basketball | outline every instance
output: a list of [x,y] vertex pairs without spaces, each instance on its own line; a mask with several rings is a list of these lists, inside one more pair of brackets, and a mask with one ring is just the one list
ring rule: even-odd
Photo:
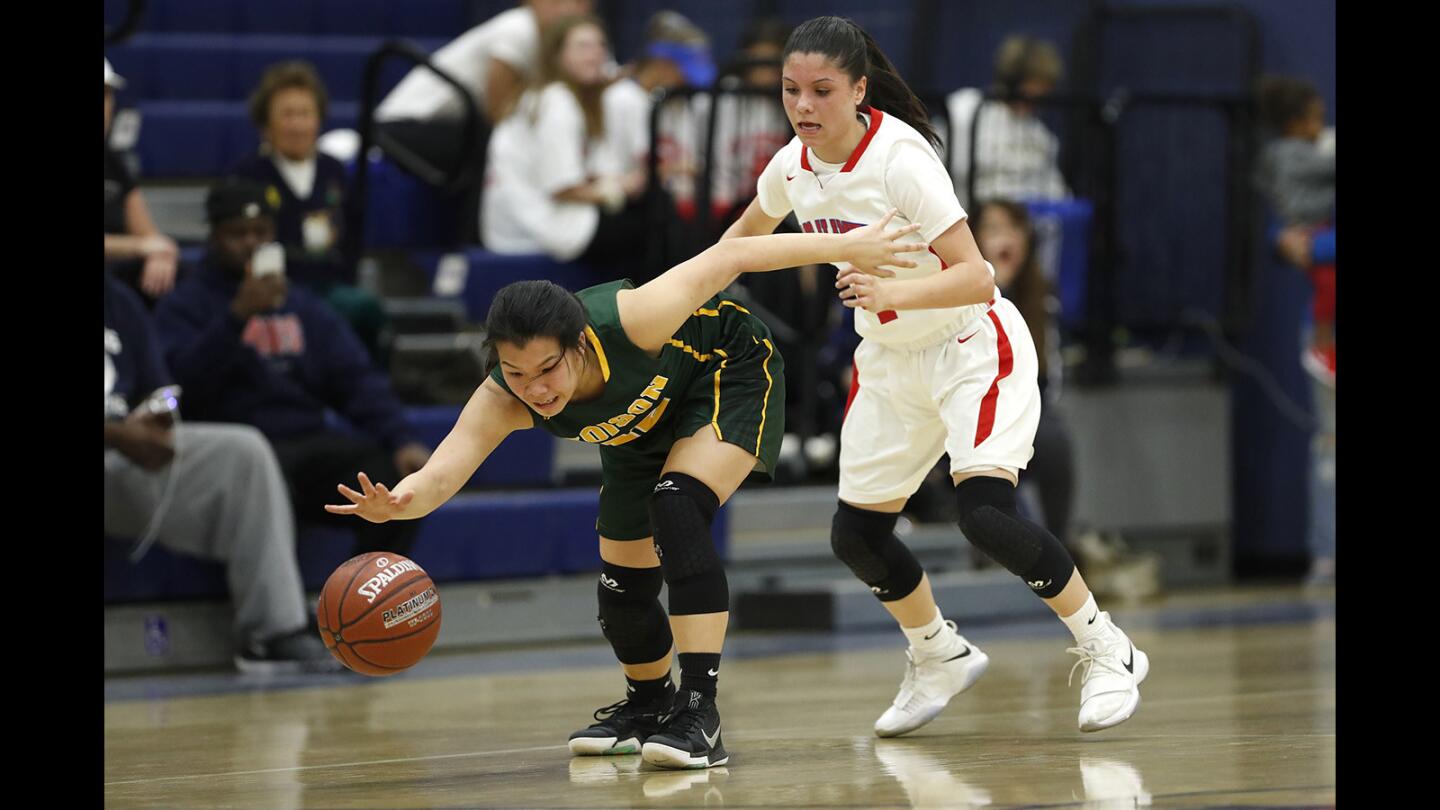
[[426,655],[437,637],[441,622],[441,607],[435,584],[421,567],[405,556],[381,552],[371,552],[354,557],[337,568],[326,581],[317,604],[317,617],[322,640],[332,654],[352,671],[373,676],[392,675],[412,667]]

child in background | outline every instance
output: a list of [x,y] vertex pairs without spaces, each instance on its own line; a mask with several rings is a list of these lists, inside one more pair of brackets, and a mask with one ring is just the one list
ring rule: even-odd
[[[1262,81],[1259,94],[1262,118],[1279,136],[1267,145],[1262,159],[1261,184],[1287,232],[1296,233],[1299,225],[1315,234],[1333,224],[1335,213],[1335,157],[1333,129],[1324,128],[1324,103],[1313,86],[1302,80],[1284,77],[1270,77]],[[1307,262],[1306,270],[1316,291],[1312,300],[1313,330],[1309,347],[1303,359],[1307,371],[1333,387],[1335,371],[1335,264],[1331,262]]]

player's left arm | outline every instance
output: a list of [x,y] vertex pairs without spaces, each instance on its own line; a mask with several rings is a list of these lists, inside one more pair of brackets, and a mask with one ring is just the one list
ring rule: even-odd
[[902,255],[927,249],[926,243],[903,243],[900,238],[921,228],[919,223],[892,230],[886,228],[894,215],[893,210],[877,223],[842,234],[781,234],[725,239],[639,288],[619,291],[616,305],[625,334],[639,349],[657,352],[704,302],[729,285],[741,273],[770,271],[812,264],[847,262],[865,272],[889,276],[894,273],[881,266],[914,267],[915,263]]
[[987,303],[995,294],[994,277],[982,256],[965,219],[957,221],[931,243],[933,250],[946,266],[942,272],[921,278],[907,279],[879,278],[847,268],[837,276],[836,286],[841,292],[844,303],[852,308],[857,306],[873,311],[944,308]]
[[876,312],[890,310],[948,308],[988,302],[994,295],[993,274],[987,266],[967,223],[967,215],[956,199],[950,177],[936,155],[927,146],[909,142],[900,142],[888,157],[884,178],[886,196],[910,221],[926,223],[928,229],[920,231],[946,268],[942,272],[914,279],[879,279],[847,269],[838,274],[836,285],[846,305]]

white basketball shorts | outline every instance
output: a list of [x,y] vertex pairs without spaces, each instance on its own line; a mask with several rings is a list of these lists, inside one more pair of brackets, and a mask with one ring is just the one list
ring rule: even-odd
[[855,353],[855,379],[841,434],[839,499],[858,505],[878,503],[911,496],[944,452],[949,454],[951,473],[1003,467],[1016,475],[1030,460],[1041,408],[1036,351],[1024,319],[1011,302],[1000,297],[986,313],[964,325],[958,333],[921,349],[893,348],[865,339]]

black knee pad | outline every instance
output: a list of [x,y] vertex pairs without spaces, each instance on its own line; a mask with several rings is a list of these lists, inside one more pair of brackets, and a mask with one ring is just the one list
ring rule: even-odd
[[664,577],[659,568],[636,569],[604,562],[597,589],[598,616],[605,638],[610,642],[618,660],[625,664],[644,664],[660,660],[671,651],[673,640],[667,616],[658,599]]
[[963,481],[955,488],[960,516],[959,525],[966,537],[974,546],[1005,568],[1023,579],[1031,589],[1043,598],[1057,597],[1068,583],[1074,571],[1074,562],[1061,543],[1045,529],[1020,517],[1016,508],[1015,489],[1007,480],[986,476],[976,476]]
[[729,610],[728,586],[723,566],[711,537],[711,523],[720,501],[715,493],[701,481],[683,473],[666,473],[654,489],[648,506],[656,550],[669,591],[670,615],[683,615],[724,612]]
[[924,573],[916,558],[895,536],[893,531],[898,515],[865,510],[840,501],[832,522],[831,546],[835,556],[849,567],[858,579],[866,583],[881,601],[896,601],[910,595],[919,584]]

